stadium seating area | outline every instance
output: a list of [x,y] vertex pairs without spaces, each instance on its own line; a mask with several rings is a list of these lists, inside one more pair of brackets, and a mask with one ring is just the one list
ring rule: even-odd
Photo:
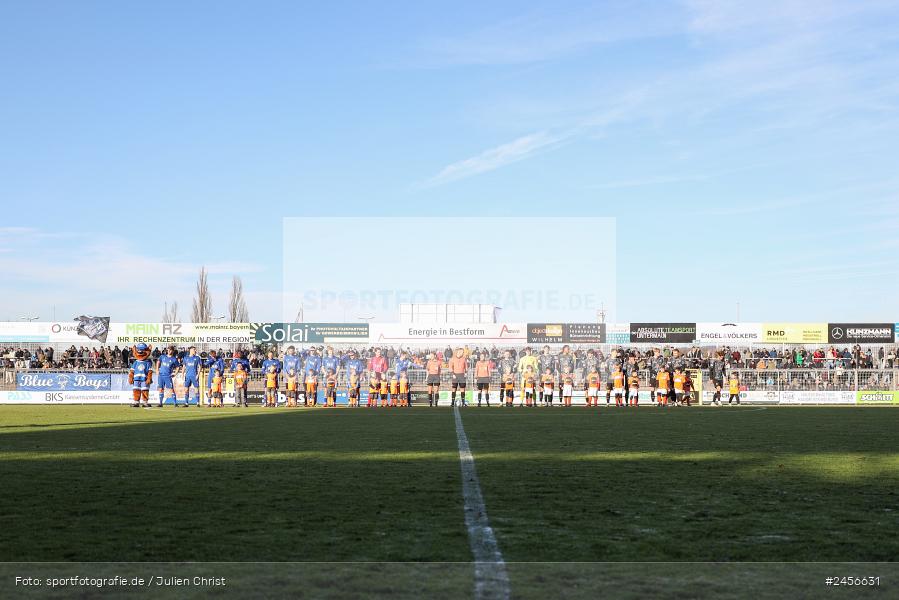
[[[659,354],[666,359],[673,359],[676,352],[688,368],[708,369],[719,351],[731,368],[760,370],[817,368],[834,369],[892,369],[899,366],[896,346],[864,347],[857,345],[850,347],[830,347],[811,350],[801,346],[780,348],[774,347],[733,348],[659,347]],[[0,369],[126,369],[131,360],[130,348],[72,346],[64,351],[56,351],[52,348],[34,349],[9,347],[0,349]],[[634,357],[641,368],[649,368],[654,355],[653,348],[607,348],[579,348],[571,350],[575,369],[584,369],[591,352],[601,364],[612,358],[612,353]],[[379,348],[391,365],[404,349],[395,347],[335,347],[334,351],[343,363],[351,350],[364,359],[370,359]],[[472,348],[465,346],[464,351],[472,366],[480,353],[486,353],[491,360],[498,362],[507,351],[519,358],[525,355],[525,348]],[[423,364],[428,354],[433,353],[439,359],[448,361],[454,349],[448,348],[405,348],[412,362]],[[252,368],[259,368],[265,357],[263,348],[237,350],[243,357],[248,359]],[[228,359],[235,351],[219,348],[217,354]],[[186,348],[178,348],[179,355],[186,352]],[[160,348],[155,348],[154,356],[160,355]],[[318,345],[317,349],[321,354],[325,349]],[[540,348],[534,348],[534,354],[540,353]],[[560,351],[550,352],[557,357]]]
[[[743,390],[770,390],[823,391],[892,389],[897,378],[892,369],[899,368],[896,347],[832,347],[810,350],[804,347],[761,348],[637,347],[612,347],[551,349],[547,347],[472,348],[465,346],[463,351],[468,363],[468,381],[474,382],[474,366],[482,352],[491,364],[491,384],[499,385],[503,371],[523,372],[521,359],[531,352],[536,356],[540,374],[548,365],[557,376],[562,372],[562,365],[569,366],[577,385],[582,385],[588,372],[595,366],[605,381],[617,363],[627,371],[634,370],[645,385],[651,384],[660,368],[686,368],[703,370],[703,381],[720,377],[721,373],[737,373]],[[0,349],[0,389],[11,390],[16,388],[16,372],[33,370],[54,371],[126,371],[131,361],[130,347],[72,347],[61,351],[51,348],[33,349],[10,347]],[[343,347],[332,348],[339,364],[344,366],[351,352],[363,360],[367,371],[371,369],[371,359],[378,353],[386,359],[386,372],[393,373],[402,354],[406,352],[410,382],[417,387],[424,384],[426,358],[432,354],[447,367],[453,348]],[[216,354],[223,358],[227,368],[235,357],[245,358],[250,365],[250,389],[261,385],[261,368],[267,354],[261,346],[246,350],[218,349]],[[320,357],[330,349],[317,346],[298,351],[303,365],[313,350]],[[449,384],[451,375],[445,367],[441,381]],[[340,386],[346,385],[345,372],[339,372]],[[283,359],[284,347],[275,357]],[[187,348],[178,348],[179,356],[186,352]],[[205,358],[209,351],[200,353]]]

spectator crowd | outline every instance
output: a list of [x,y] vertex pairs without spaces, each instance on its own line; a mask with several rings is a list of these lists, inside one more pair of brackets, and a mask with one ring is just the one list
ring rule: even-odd
[[[600,372],[610,373],[614,364],[633,363],[637,369],[656,372],[663,363],[686,368],[709,370],[723,362],[726,369],[766,371],[784,369],[899,369],[896,346],[868,348],[856,346],[840,348],[834,346],[810,350],[804,347],[732,348],[705,349],[698,347],[681,348],[670,346],[650,348],[613,347],[605,352],[598,348],[573,348],[567,345],[555,353],[547,345],[539,351],[540,373],[548,366],[557,374],[567,366],[573,374],[583,377],[595,365]],[[132,360],[130,347],[73,347],[58,352],[51,348],[31,349],[8,347],[0,349],[0,367],[6,372],[31,369],[58,370],[114,370],[127,369]],[[329,348],[311,346],[298,352],[303,361],[313,355],[321,357],[330,352],[342,366],[352,354],[368,363],[374,359],[386,362],[386,368],[392,369],[401,354],[405,353],[413,366],[423,367],[430,355],[447,364],[454,354],[454,348],[343,347]],[[501,363],[513,359],[513,372],[517,372],[520,359],[538,351],[527,348],[474,347],[466,345],[461,347],[469,368],[473,369],[479,356],[483,354],[491,363],[491,368],[502,372]],[[218,348],[215,353],[220,357],[240,356],[248,362],[250,369],[260,369],[266,358],[267,348],[255,348],[235,351]],[[159,357],[163,349],[158,347],[153,350],[154,361]],[[177,355],[186,354],[187,348],[178,348]],[[283,351],[275,354],[283,357]]]
[[[431,357],[444,365],[442,377],[445,384],[450,381],[450,360],[461,350],[469,381],[474,381],[476,364],[481,356],[488,362],[491,384],[498,385],[507,373],[519,379],[525,375],[526,365],[532,365],[535,373],[542,375],[549,369],[556,378],[566,372],[572,375],[575,384],[582,385],[593,369],[607,382],[617,366],[628,376],[636,374],[646,383],[653,383],[660,370],[702,369],[705,385],[724,382],[731,373],[738,372],[742,389],[835,391],[857,389],[893,389],[894,369],[899,369],[896,347],[835,347],[810,349],[803,347],[736,348],[664,347],[614,347],[598,348],[565,346],[555,351],[548,346],[537,349],[525,348],[475,347],[466,345],[460,348],[336,347],[313,346],[295,351],[298,373],[305,373],[311,364],[324,376],[332,367],[342,386],[346,383],[347,363],[361,361],[364,377],[376,372],[379,377],[396,375],[405,370],[413,384],[422,384],[425,379],[425,367]],[[71,347],[67,349],[7,347],[0,349],[0,380],[5,389],[15,389],[15,371],[38,370],[88,371],[93,370],[127,370],[133,360],[130,347]],[[211,355],[227,369],[236,361],[242,362],[252,378],[261,377],[264,367],[270,359],[283,364],[287,349],[255,347],[247,350],[216,349],[200,352],[206,366]],[[165,348],[156,347],[152,356],[154,365]],[[187,352],[187,348],[180,348],[175,351],[180,361]],[[856,368],[866,370],[855,375]]]

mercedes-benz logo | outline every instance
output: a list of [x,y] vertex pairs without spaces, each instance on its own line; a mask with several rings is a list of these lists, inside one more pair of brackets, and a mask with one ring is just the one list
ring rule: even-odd
[[834,327],[831,332],[833,339],[838,340],[842,339],[844,335],[844,330],[840,327]]

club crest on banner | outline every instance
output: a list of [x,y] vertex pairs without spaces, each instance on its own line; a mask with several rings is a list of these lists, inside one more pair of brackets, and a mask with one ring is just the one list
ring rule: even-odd
[[100,342],[105,344],[110,327],[110,317],[101,317],[81,315],[74,320],[78,323],[77,330],[78,334]]

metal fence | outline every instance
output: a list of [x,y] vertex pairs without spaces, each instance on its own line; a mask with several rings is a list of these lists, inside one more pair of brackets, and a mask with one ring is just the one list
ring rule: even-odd
[[[852,370],[832,369],[732,369],[727,375],[736,374],[743,389],[747,391],[832,391],[899,390],[899,369],[856,369]],[[55,370],[0,368],[0,390],[7,391],[16,390],[16,373],[73,373],[73,370]],[[408,378],[412,386],[420,387],[425,385],[427,374],[421,367],[408,370]],[[250,390],[263,389],[264,374],[257,368],[251,372],[248,380]],[[644,389],[654,387],[654,375],[646,369],[637,372]],[[92,369],[83,372],[95,374],[118,374],[127,373],[127,369]],[[582,369],[577,369],[573,372],[576,389],[583,385],[586,375]],[[444,370],[441,374],[441,385],[445,387],[454,380],[451,372]],[[496,369],[491,375],[491,387],[497,388],[501,383],[501,373]],[[338,386],[346,389],[348,382],[347,372],[343,369],[339,374]],[[702,371],[702,381],[704,389],[710,389],[710,377],[708,371]],[[473,386],[476,382],[473,369],[469,369],[466,376],[467,383]],[[366,371],[360,384],[366,386],[369,375]],[[521,373],[515,373],[516,388],[520,383]],[[608,377],[604,372],[601,378],[604,385]]]
[[832,391],[897,390],[897,381],[899,381],[899,370],[893,369],[848,370],[836,369],[796,369],[792,370],[734,370],[730,372],[737,375],[742,386],[748,391]]

